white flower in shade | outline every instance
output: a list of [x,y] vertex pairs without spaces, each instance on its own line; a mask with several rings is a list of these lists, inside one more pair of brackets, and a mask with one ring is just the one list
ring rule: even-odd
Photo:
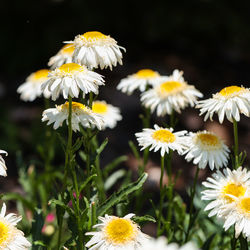
[[16,226],[18,222],[22,219],[21,217],[17,217],[15,214],[11,213],[5,216],[6,212],[6,206],[4,202],[3,204],[0,215],[0,249],[19,250],[29,249],[31,246],[30,242],[25,238],[23,232],[17,229]]
[[184,245],[180,247],[177,243],[173,243],[167,244],[167,239],[164,237],[162,236],[156,239],[154,238],[150,238],[146,244],[140,249],[142,250],[198,250],[197,246],[194,243],[190,242],[189,242]]
[[17,91],[20,95],[21,94],[20,98],[25,101],[34,101],[36,98],[41,96],[43,92],[45,99],[50,97],[50,92],[48,91],[42,91],[41,87],[42,83],[43,83],[48,79],[48,75],[50,71],[47,69],[42,69],[35,72],[28,76],[25,82],[18,87]]
[[142,92],[144,92],[146,90],[147,86],[154,86],[158,84],[163,81],[164,77],[162,76],[157,72],[150,69],[141,69],[143,70],[139,70],[137,73],[130,75],[126,78],[122,79],[120,83],[117,85],[117,89],[123,91],[121,92],[126,93],[129,95],[133,93],[136,89],[138,89]]
[[204,131],[200,132],[194,133],[191,132],[187,137],[188,148],[186,152],[187,154],[185,158],[189,163],[192,159],[194,164],[199,166],[197,167],[204,169],[208,164],[212,171],[214,167],[219,168],[227,165],[230,151],[229,149],[217,135],[212,132]]
[[195,107],[200,109],[200,115],[206,113],[204,118],[205,122],[209,117],[211,121],[214,113],[218,113],[219,122],[222,123],[225,116],[229,121],[233,122],[233,118],[236,121],[240,121],[240,115],[241,113],[249,117],[250,115],[250,89],[242,87],[234,86],[230,86],[224,88],[219,92],[215,94],[211,98],[204,100],[199,101]]
[[108,104],[104,101],[94,101],[92,104],[92,111],[102,116],[104,120],[104,124],[103,128],[107,128],[105,127],[111,128],[111,129],[115,127],[117,123],[118,120],[119,122],[122,118],[121,114],[120,113],[120,109],[109,104]]
[[247,238],[248,241],[250,241],[250,193],[248,189],[248,194],[244,196],[240,197],[236,197],[232,196],[236,201],[235,203],[231,203],[228,207],[227,205],[225,212],[224,210],[225,221],[224,226],[225,230],[228,230],[233,224],[235,227],[235,236],[237,239],[242,232],[243,237]]
[[225,168],[222,172],[218,170],[213,174],[213,178],[208,177],[206,181],[201,184],[207,188],[206,190],[202,191],[202,195],[201,200],[207,200],[212,201],[205,207],[205,211],[210,210],[209,216],[213,216],[215,215],[226,218],[223,215],[226,208],[231,206],[231,204],[236,202],[236,198],[239,198],[244,196],[250,187],[250,173],[247,169],[243,169],[240,167],[236,170],[230,170],[229,168]]
[[169,129],[160,127],[158,125],[154,125],[154,129],[147,128],[143,129],[143,132],[137,133],[135,134],[139,143],[139,146],[142,146],[141,150],[143,150],[148,147],[150,146],[149,151],[154,150],[154,152],[160,150],[161,156],[164,156],[166,152],[168,154],[170,149],[171,150],[176,151],[180,154],[182,154],[187,147],[186,139],[185,135],[188,131],[182,131],[176,132],[174,133],[172,128]]
[[84,66],[74,63],[67,63],[54,70],[50,72],[48,76],[48,80],[42,84],[42,90],[44,91],[48,90],[52,96],[52,100],[56,100],[59,96],[61,92],[66,100],[69,96],[78,98],[81,89],[84,95],[90,92],[98,93],[98,88],[100,85],[104,85],[104,81],[101,75],[89,70]]
[[[94,113],[91,109],[80,103],[76,102],[72,102],[72,128],[75,132],[80,130],[79,124],[80,124],[85,127],[95,126],[96,127],[100,130],[101,130],[104,124],[103,117],[98,114]],[[56,129],[62,126],[63,122],[66,120],[67,125],[68,123],[69,108],[69,104],[67,101],[66,103],[58,106],[56,104],[56,108],[52,108],[44,110],[42,119],[43,122],[48,121],[47,125],[54,123],[53,128]]]
[[72,63],[72,58],[75,47],[73,44],[65,44],[55,56],[51,57],[48,63],[48,67],[49,66],[53,69],[54,69],[61,66],[62,65],[68,63]]
[[68,43],[73,43],[75,47],[75,50],[73,54],[73,61],[82,65],[85,65],[91,69],[100,67],[101,69],[109,67],[112,71],[112,66],[116,66],[118,62],[122,66],[122,56],[121,49],[125,50],[123,47],[119,46],[115,40],[109,36],[97,31],[91,31],[85,33],[82,35],[77,35],[73,41]]
[[180,113],[182,108],[183,109],[189,105],[193,107],[196,102],[198,97],[204,96],[192,85],[188,85],[184,80],[182,71],[174,70],[173,74],[167,78],[166,78],[164,82],[157,85],[153,88],[141,94],[141,98],[142,104],[146,107],[151,109],[151,112],[154,112],[156,109],[157,116],[163,116],[166,114],[170,114],[174,111]]
[[94,228],[98,228],[98,231],[94,232],[89,232],[85,235],[92,235],[92,237],[85,246],[90,250],[94,249],[99,250],[109,250],[113,249],[120,250],[136,250],[142,249],[142,247],[147,241],[149,236],[142,233],[138,225],[131,220],[134,214],[129,214],[122,218],[120,218],[115,216],[111,216],[105,215],[105,217],[98,217],[101,223],[94,226]]
[[[6,169],[7,171],[7,168],[5,164],[5,162],[1,155],[0,156],[0,175],[3,176],[7,176]],[[2,150],[0,150],[0,154],[3,154],[8,155],[6,151]]]

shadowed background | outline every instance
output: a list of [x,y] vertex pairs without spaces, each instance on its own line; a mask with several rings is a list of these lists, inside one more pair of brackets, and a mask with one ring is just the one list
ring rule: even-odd
[[[1,16],[1,31],[0,48],[1,52],[0,83],[0,102],[1,106],[0,135],[0,148],[9,151],[9,156],[5,158],[8,168],[8,175],[16,183],[17,170],[16,166],[16,152],[22,152],[22,156],[28,164],[31,160],[37,158],[37,143],[43,140],[44,125],[40,121],[43,108],[43,99],[39,98],[34,102],[30,103],[21,101],[16,91],[17,87],[24,82],[29,74],[42,68],[46,68],[49,58],[58,52],[62,45],[63,41],[73,40],[75,35],[94,30],[99,31],[116,39],[119,45],[125,47],[127,51],[124,55],[123,66],[117,66],[112,70],[97,71],[105,76],[106,86],[100,88],[100,99],[105,99],[110,103],[121,108],[123,119],[114,130],[107,130],[99,135],[101,139],[108,137],[110,142],[103,154],[103,162],[107,162],[122,154],[128,155],[129,159],[124,166],[135,170],[137,165],[128,146],[128,139],[135,141],[134,133],[141,131],[141,121],[138,116],[141,110],[138,92],[128,96],[117,91],[116,87],[121,79],[143,68],[150,68],[157,71],[161,74],[171,74],[174,69],[184,70],[184,79],[204,93],[204,98],[208,98],[214,93],[226,86],[235,84],[249,87],[250,49],[250,21],[249,16],[250,2],[236,2],[208,0],[171,1],[167,0],[150,2],[130,1],[123,2],[113,1],[48,0],[41,0],[9,1],[5,0],[0,2]],[[214,123],[204,123],[198,115],[198,110],[188,108],[178,117],[179,121],[177,129],[184,129],[195,131],[206,128],[217,132],[226,142],[230,146],[232,142],[232,124],[226,121],[221,126],[217,121],[217,116]],[[240,149],[250,153],[250,126],[248,118],[242,117],[239,127],[240,137]],[[182,158],[174,159],[174,164],[181,169],[187,174],[182,176],[177,187],[182,191],[193,176],[192,164],[187,164]],[[64,159],[61,148],[57,144],[58,152],[55,165]],[[158,164],[159,154],[151,154],[154,166]],[[152,125],[162,121],[153,115]],[[152,177],[159,175],[158,167],[154,173],[151,167]],[[2,184],[10,184],[10,179],[1,179]],[[62,98],[55,102],[59,104],[65,102]],[[206,173],[207,169],[201,173],[201,179]],[[10,189],[8,185],[4,189]]]

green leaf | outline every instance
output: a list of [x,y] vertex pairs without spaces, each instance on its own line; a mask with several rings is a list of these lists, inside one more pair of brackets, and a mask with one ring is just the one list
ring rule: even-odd
[[107,210],[119,203],[124,199],[128,197],[127,196],[142,187],[142,186],[146,180],[148,175],[146,174],[148,173],[143,173],[136,182],[130,183],[126,186],[120,189],[118,192],[114,193],[102,204],[100,206],[97,210],[97,215],[100,216],[104,215]]
[[140,155],[134,143],[132,143],[134,142],[130,140],[129,143],[129,145],[134,155],[139,162],[140,160]]
[[149,215],[144,215],[146,216],[136,216],[132,217],[132,220],[139,224],[143,222],[154,222],[155,224],[156,220],[154,217],[153,217]]
[[81,193],[81,192],[90,181],[95,177],[98,177],[96,176],[98,175],[94,174],[90,176],[89,176],[80,187],[79,189],[79,193]]
[[32,240],[33,244],[32,249],[36,250],[41,248],[38,246],[40,245],[35,245],[35,242],[40,241],[41,241],[42,236],[41,231],[42,233],[42,228],[44,224],[44,219],[42,211],[42,209],[40,209],[36,208],[32,222],[31,235],[32,233]]
[[7,193],[3,195],[2,199],[6,201],[9,200],[17,200],[21,202],[24,206],[28,208],[33,212],[35,211],[35,208],[32,202],[26,199],[21,195],[17,193]]
[[97,148],[95,153],[94,154],[93,156],[92,154],[91,161],[93,164],[96,160],[98,156],[99,158],[99,156],[106,146],[108,142],[108,138],[106,138],[102,143],[99,148]]
[[52,199],[49,201],[49,205],[52,204],[54,204],[61,207],[71,215],[74,214],[73,210],[67,205],[66,205],[61,201],[56,199]]
[[204,250],[209,250],[210,248],[210,246],[213,240],[216,235],[216,233],[212,234],[206,241],[203,245],[202,248]]
[[73,146],[72,150],[73,152],[74,153],[79,150],[83,143],[84,138],[83,137],[83,136],[79,138],[78,137],[74,145]]
[[33,242],[33,245],[38,246],[48,247],[47,246],[47,245],[41,241],[37,241]]
[[126,171],[125,169],[120,169],[118,170],[109,176],[106,180],[104,184],[104,188],[106,191],[110,189],[117,181],[119,179],[123,177],[124,175],[125,177]]
[[122,156],[115,158],[113,161],[105,166],[103,172],[103,176],[106,178],[113,169],[115,168],[121,163],[127,160],[129,158],[126,156]]

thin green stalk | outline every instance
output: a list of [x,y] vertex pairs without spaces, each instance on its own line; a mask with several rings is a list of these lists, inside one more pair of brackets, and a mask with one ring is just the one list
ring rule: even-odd
[[235,166],[234,166],[236,170],[239,166],[239,151],[238,136],[238,127],[237,122],[234,118],[233,120],[233,124],[234,138],[234,154],[235,162]]
[[157,236],[160,236],[161,232],[161,225],[162,215],[163,205],[164,201],[165,191],[163,183],[164,170],[165,166],[164,168],[165,162],[165,156],[162,156],[161,159],[161,167],[160,184],[160,200],[158,216],[157,234]]
[[199,172],[199,167],[197,167],[194,180],[193,186],[191,190],[190,208],[189,211],[189,220],[188,227],[185,239],[185,242],[187,242],[189,237],[190,231],[193,225],[194,221],[193,211],[194,205],[194,197],[196,192],[196,188]]

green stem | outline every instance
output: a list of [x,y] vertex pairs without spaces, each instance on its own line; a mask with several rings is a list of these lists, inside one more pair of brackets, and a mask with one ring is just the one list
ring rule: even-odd
[[199,167],[197,167],[194,180],[193,186],[191,192],[190,206],[189,213],[189,220],[188,227],[186,235],[185,242],[187,242],[189,237],[190,231],[193,225],[194,221],[193,211],[194,205],[194,197],[196,192],[196,188],[199,172]]
[[233,120],[233,124],[234,138],[234,152],[235,162],[235,166],[234,166],[236,170],[239,166],[239,151],[238,136],[238,127],[237,122],[234,118]]
[[161,167],[160,184],[160,200],[158,216],[157,234],[157,236],[160,236],[161,232],[161,226],[162,214],[164,198],[165,192],[163,183],[164,171],[165,160],[165,156],[162,156],[161,159]]

